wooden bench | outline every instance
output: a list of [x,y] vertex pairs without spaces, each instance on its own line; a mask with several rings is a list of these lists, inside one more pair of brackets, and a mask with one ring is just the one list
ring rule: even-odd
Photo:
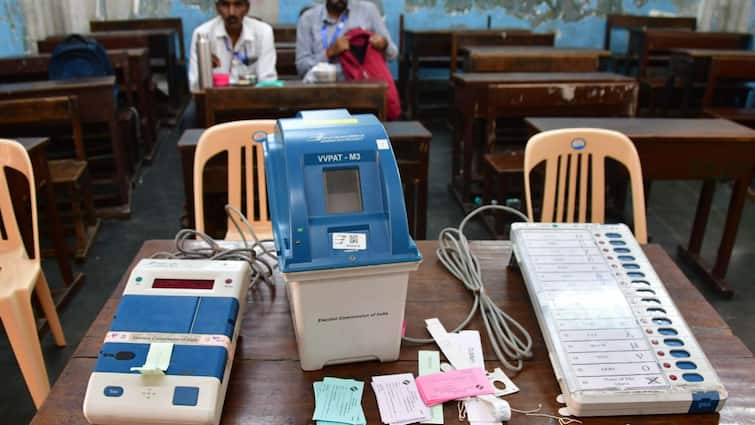
[[755,111],[751,108],[746,108],[746,98],[738,105],[717,106],[715,102],[716,93],[720,88],[722,81],[751,82],[755,81],[755,53],[747,52],[752,54],[735,57],[715,57],[711,59],[705,93],[702,102],[704,113],[709,116],[722,118],[741,123],[750,127],[755,127]]
[[[429,151],[432,134],[418,121],[393,121],[384,124],[396,156],[403,187],[410,233],[416,239],[424,239],[427,229],[427,203],[429,160]],[[185,208],[181,223],[185,227],[194,227],[193,165],[195,148],[204,129],[188,129],[182,135],[177,145],[181,157],[184,187]],[[227,182],[227,162],[211,160],[205,169],[205,190],[216,186],[225,188],[225,184],[213,185],[213,182]],[[210,218],[206,219],[207,230],[222,235],[225,230],[220,227],[227,222],[222,212],[218,211],[216,219]],[[206,217],[212,217],[214,213],[209,215],[207,210]],[[206,211],[209,204],[205,202]]]
[[[176,38],[178,33],[175,29],[161,28],[158,29],[118,31],[96,32],[81,35],[96,39],[105,49],[116,49],[149,48],[150,66],[153,72],[159,72],[164,68],[168,86],[168,94],[173,105],[178,106],[188,89],[180,85],[185,71],[179,68],[176,52]],[[65,39],[67,35],[53,35],[37,42],[39,53],[51,53],[55,46]]]
[[[87,157],[84,147],[78,101],[76,97],[50,97],[0,101],[0,123],[7,131],[10,126],[17,128],[23,126],[22,132],[43,135],[46,127],[49,132],[56,125],[64,125],[70,127],[74,151],[74,157],[70,159],[58,159],[49,161],[50,182],[65,192],[70,200],[72,221],[76,242],[72,251],[76,259],[84,260],[95,237],[100,223],[94,214],[90,179],[87,167]],[[45,223],[52,226],[64,226],[61,222],[49,222]]]
[[[639,15],[608,14],[606,17],[606,24],[604,36],[604,50],[611,51],[611,39],[613,31],[617,29],[621,29],[628,30],[632,28],[641,28],[668,29],[694,31],[696,28],[696,18],[692,17],[662,17]],[[612,53],[611,58],[617,62],[621,62],[621,66],[624,74],[629,74],[629,68],[633,66],[628,59],[627,51],[623,53]],[[615,65],[612,70],[617,71],[619,67]]]
[[[153,103],[153,95],[154,89],[151,79],[151,72],[149,66],[148,49],[119,49],[107,51],[115,72],[119,88],[125,95],[128,106],[136,107],[141,123],[141,141],[144,146],[144,158],[146,162],[151,162],[156,152],[157,137],[156,132],[155,109]],[[23,82],[42,81],[48,79],[48,68],[51,56],[48,52],[34,55],[0,58],[0,78],[7,82]],[[132,152],[132,157],[137,154]]]
[[276,43],[282,42],[295,43],[296,41],[296,24],[288,24],[274,23],[272,24],[274,39]]
[[145,18],[120,20],[90,21],[90,31],[95,32],[147,30],[158,29],[170,29],[176,31],[177,35],[179,59],[179,63],[183,63],[183,59],[187,58],[184,42],[184,35],[182,19],[175,17],[167,17],[163,18]]
[[[465,47],[472,46],[553,46],[555,35],[554,33],[533,33],[527,30],[515,29],[508,30],[498,30],[456,31],[451,34],[450,65],[450,73],[456,72],[459,67],[459,55]],[[466,60],[464,64],[466,70]]]
[[594,72],[598,70],[600,58],[609,55],[607,51],[596,49],[583,49],[537,46],[468,46],[461,49],[465,57],[464,71],[469,73],[502,72],[567,72],[571,73],[584,72]]
[[385,120],[386,112],[385,100],[386,84],[381,81],[361,81],[320,84],[305,84],[299,81],[289,81],[282,87],[235,87],[213,88],[194,93],[199,127],[208,127],[217,123],[241,119],[278,118],[295,115],[299,110],[315,109],[346,108],[352,113],[363,112],[376,114],[381,120]]
[[[85,129],[89,126],[96,130],[96,127],[104,127],[109,146],[103,146],[108,150],[94,156],[89,155],[89,164],[93,179],[94,198],[98,216],[104,217],[127,218],[130,213],[131,187],[131,170],[125,145],[133,141],[123,141],[119,133],[116,117],[116,104],[113,92],[115,85],[115,77],[84,78],[72,80],[42,81],[7,84],[0,84],[0,100],[12,100],[20,98],[31,98],[65,96],[77,96],[80,105],[87,105],[80,109],[80,117]],[[95,167],[93,163],[95,159],[103,166]]]
[[[480,137],[475,135],[475,124],[479,119],[484,122],[484,152],[488,152],[495,143],[496,119],[500,118],[519,119],[542,111],[548,114],[557,114],[561,111],[581,109],[585,113],[608,113],[625,114],[627,110],[634,108],[637,84],[635,79],[612,73],[521,73],[455,73],[452,77],[454,84],[454,106],[457,119],[454,123],[454,132],[452,144],[452,188],[463,205],[472,199],[472,183],[480,177],[473,171],[475,149]],[[616,104],[603,106],[601,102],[619,102]],[[480,154],[477,158],[479,166],[482,158]]]

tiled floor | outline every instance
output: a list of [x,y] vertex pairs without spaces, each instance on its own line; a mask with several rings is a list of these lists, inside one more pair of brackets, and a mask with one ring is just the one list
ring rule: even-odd
[[[63,349],[55,347],[49,334],[41,339],[51,381],[58,376],[76,346],[133,257],[144,239],[171,239],[179,227],[179,218],[183,201],[180,163],[175,146],[178,134],[163,130],[160,149],[156,162],[143,170],[135,190],[132,218],[127,221],[105,221],[87,261],[75,267],[86,273],[86,284],[61,314],[69,346]],[[729,281],[738,293],[733,299],[723,299],[704,286],[699,276],[682,266],[686,274],[701,290],[735,332],[751,349],[755,351],[755,328],[752,321],[755,314],[755,202],[747,201],[728,275]],[[655,182],[648,204],[648,226],[653,241],[662,245],[675,259],[676,244],[686,241],[690,230],[699,188],[699,182]],[[450,165],[450,134],[444,123],[432,122],[426,125],[434,133],[431,149],[428,237],[433,237],[445,226],[459,224],[463,213],[447,191]],[[0,422],[4,424],[27,424],[35,411],[7,340],[4,336],[0,340],[0,372],[4,378],[0,390]],[[718,188],[704,247],[704,258],[714,259],[730,193],[728,184],[722,182]],[[480,225],[470,226],[468,237],[475,239],[490,238]],[[54,262],[45,261],[44,268],[49,279],[54,282],[58,276]]]

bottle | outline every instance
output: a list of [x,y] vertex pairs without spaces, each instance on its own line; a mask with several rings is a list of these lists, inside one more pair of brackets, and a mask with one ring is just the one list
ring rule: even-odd
[[199,88],[202,89],[210,88],[213,86],[212,63],[212,56],[209,37],[205,34],[199,33],[196,46],[198,61],[199,83]]

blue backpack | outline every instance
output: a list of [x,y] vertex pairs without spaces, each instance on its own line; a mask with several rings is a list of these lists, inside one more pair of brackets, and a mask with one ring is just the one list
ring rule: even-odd
[[96,40],[87,38],[77,34],[72,34],[67,37],[54,48],[48,68],[48,76],[50,80],[64,80],[77,78],[107,76],[114,75],[114,71],[106,51]]

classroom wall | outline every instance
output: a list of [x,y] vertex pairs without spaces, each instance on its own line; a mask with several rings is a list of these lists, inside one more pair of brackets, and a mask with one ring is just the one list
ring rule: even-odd
[[[399,14],[404,13],[406,28],[484,28],[488,16],[492,17],[493,27],[504,28],[527,28],[539,31],[556,31],[556,44],[560,46],[602,47],[604,24],[604,16],[609,13],[652,14],[667,14],[681,16],[695,16],[701,0],[595,0],[583,2],[567,2],[543,0],[524,1],[504,0],[373,0],[384,13],[387,25],[394,41],[398,42]],[[158,16],[178,16],[184,19],[185,39],[188,46],[193,28],[215,15],[213,0],[97,0],[98,8],[87,7],[92,19],[103,14],[113,19]],[[10,40],[0,43],[0,56],[17,55],[29,51],[25,33],[22,0],[1,0],[3,8],[0,12],[0,40]],[[301,8],[323,0],[251,0],[251,13],[271,22],[295,23]],[[626,43],[626,34],[618,34],[614,37],[616,50]],[[72,0],[89,4],[93,0]],[[755,17],[752,17],[750,31],[755,25]]]

